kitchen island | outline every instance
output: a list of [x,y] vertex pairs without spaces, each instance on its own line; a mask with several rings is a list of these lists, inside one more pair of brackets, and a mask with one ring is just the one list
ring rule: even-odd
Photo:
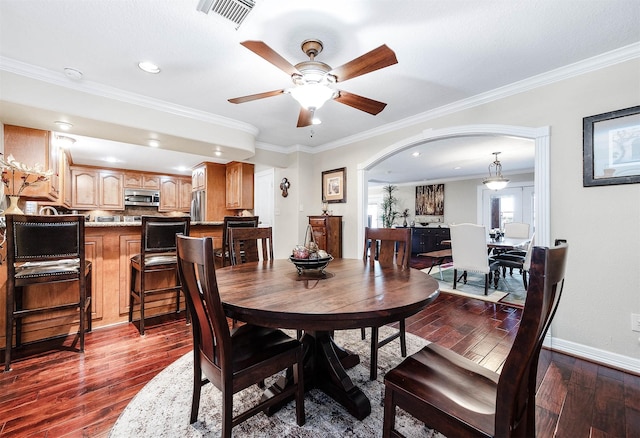
[[[141,236],[141,222],[86,222],[85,227],[86,258],[92,263],[92,298],[91,302],[93,329],[128,321],[130,258],[139,252]],[[23,331],[22,338],[24,343],[76,333],[78,329],[78,311],[56,311],[23,318]],[[65,302],[71,301],[77,294],[77,283],[56,283],[25,287],[25,307],[37,307],[40,303]],[[150,297],[145,308],[146,317],[149,317],[175,311],[175,292]],[[222,245],[222,220],[209,222],[192,222],[190,235],[196,237],[208,236],[213,238],[215,248]],[[6,290],[7,270],[4,264],[0,268],[0,282],[3,292],[0,296],[0,348],[4,349],[6,308]],[[159,285],[174,280],[172,275],[159,278],[155,275],[153,281]],[[7,248],[2,248],[2,259],[4,263]],[[137,309],[134,313],[134,320],[140,318]],[[185,301],[181,300],[183,310]]]

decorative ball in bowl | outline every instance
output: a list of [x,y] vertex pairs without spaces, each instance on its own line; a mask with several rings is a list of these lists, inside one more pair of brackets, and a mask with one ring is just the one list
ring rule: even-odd
[[297,268],[298,274],[302,274],[306,270],[317,270],[323,272],[326,267],[334,258],[330,255],[326,257],[320,258],[310,258],[302,259],[293,257],[295,256],[290,256],[289,259]]

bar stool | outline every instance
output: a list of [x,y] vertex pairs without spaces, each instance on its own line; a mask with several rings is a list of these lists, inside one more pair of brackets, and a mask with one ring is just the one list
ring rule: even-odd
[[[176,234],[188,236],[190,231],[190,217],[142,216],[141,245],[141,252],[131,258],[130,267],[130,289],[129,312],[129,322],[133,322],[133,309],[136,299],[140,304],[140,323],[139,327],[140,335],[144,335],[145,329],[145,296],[150,295],[176,291],[176,313],[180,312],[180,298],[181,288],[177,271],[176,244]],[[147,289],[148,274],[155,274],[168,271],[173,271],[175,280],[173,284],[156,288]]]
[[[79,351],[84,353],[85,343],[85,331],[91,331],[91,263],[85,259],[85,218],[80,215],[45,216],[23,215],[6,215],[7,271],[6,298],[6,334],[5,371],[10,371],[14,326],[15,322],[15,343],[17,348],[22,345],[22,326],[23,318],[35,314],[72,309],[79,309]],[[71,302],[60,303],[53,297],[44,297],[34,296],[33,301],[37,305],[24,309],[24,286],[30,286],[69,281],[78,282],[78,299]]]

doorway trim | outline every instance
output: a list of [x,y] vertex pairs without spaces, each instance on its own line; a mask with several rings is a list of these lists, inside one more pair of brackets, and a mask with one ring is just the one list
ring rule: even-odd
[[521,126],[489,124],[455,126],[439,129],[428,129],[417,135],[403,139],[385,148],[357,166],[358,202],[357,220],[360,225],[358,229],[358,247],[363,247],[364,241],[364,229],[366,225],[366,215],[368,200],[368,171],[389,157],[415,146],[445,139],[468,136],[507,136],[535,140],[534,180],[536,219],[535,227],[536,233],[536,241],[543,246],[550,246],[550,175],[549,170],[550,158],[550,126],[535,128]]

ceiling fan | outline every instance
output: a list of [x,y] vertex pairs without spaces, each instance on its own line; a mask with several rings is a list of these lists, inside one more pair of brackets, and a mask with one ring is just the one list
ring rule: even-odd
[[291,76],[294,88],[271,91],[229,99],[231,103],[237,104],[288,93],[301,104],[297,127],[311,126],[314,112],[330,99],[374,115],[378,114],[386,107],[386,103],[381,102],[351,93],[332,88],[332,85],[390,66],[398,62],[394,52],[388,46],[383,45],[339,67],[333,69],[325,63],[316,61],[315,57],[323,50],[323,43],[317,39],[309,39],[302,42],[301,49],[311,59],[299,63],[294,66],[262,41],[246,41],[241,44]]

